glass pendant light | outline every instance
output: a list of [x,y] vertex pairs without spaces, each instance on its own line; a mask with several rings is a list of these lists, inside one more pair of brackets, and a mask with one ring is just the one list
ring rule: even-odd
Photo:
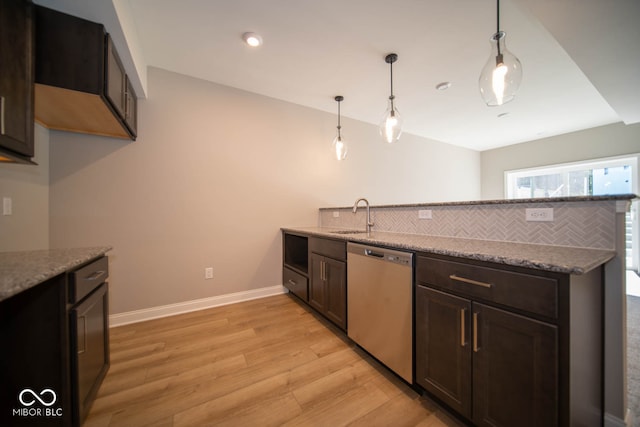
[[516,56],[506,49],[505,41],[506,33],[500,30],[500,2],[497,0],[497,32],[491,36],[490,41],[492,45],[492,52],[480,75],[479,82],[479,87],[482,98],[488,106],[499,106],[513,100],[522,80],[522,67],[520,62]]
[[341,125],[340,118],[341,120],[340,111],[340,103],[344,100],[343,96],[335,96],[335,100],[338,104],[338,117],[337,134],[333,141],[332,148],[337,160],[343,160],[346,158],[348,147],[346,143],[343,139],[341,133]]
[[392,52],[385,57],[385,62],[390,64],[390,71],[391,91],[390,93],[388,107],[383,117],[379,127],[380,134],[387,143],[393,143],[397,142],[401,135],[402,131],[402,126],[403,120],[394,104],[393,85],[393,73],[392,64],[397,61],[398,55]]

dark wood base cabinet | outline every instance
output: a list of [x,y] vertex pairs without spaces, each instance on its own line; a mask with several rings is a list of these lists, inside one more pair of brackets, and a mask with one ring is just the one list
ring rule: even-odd
[[0,426],[81,426],[109,367],[108,307],[107,257],[102,257],[78,270],[61,274],[20,293],[0,302],[0,404]]
[[[69,337],[66,307],[65,276],[61,275],[0,302],[0,372],[0,426],[70,426],[72,418],[71,391],[71,381],[69,367]],[[41,399],[43,404],[35,399]]]
[[345,332],[347,327],[346,302],[347,295],[346,280],[346,241],[336,240],[294,234],[286,232],[283,235],[283,285],[294,295],[302,300]]
[[603,420],[602,393],[602,291],[601,269],[597,269],[585,275],[575,276],[502,266],[441,256],[418,256],[416,264],[416,383],[472,423],[479,426],[548,426],[601,425]]
[[308,264],[309,260],[308,249],[308,236],[289,233],[283,233],[283,238],[282,242],[283,250],[283,284],[291,293],[308,304]]
[[347,296],[346,269],[346,242],[328,239],[310,238],[310,265],[309,305],[343,330],[347,328],[346,300]]

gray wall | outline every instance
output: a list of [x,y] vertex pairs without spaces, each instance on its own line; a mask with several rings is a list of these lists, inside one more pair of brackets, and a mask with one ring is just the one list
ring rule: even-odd
[[[350,143],[349,158],[341,163],[332,158],[331,145],[337,120],[335,115],[153,68],[149,70],[149,97],[139,104],[139,139],[133,143],[107,138],[51,131],[50,234],[52,247],[111,245],[111,314],[189,301],[281,284],[281,226],[316,225],[319,207],[352,204],[359,197],[367,197],[372,204],[479,199],[480,153],[405,134],[398,144],[390,146],[382,143],[376,126],[348,119],[342,120],[344,134]],[[204,280],[204,267],[213,266],[214,280]],[[334,105],[333,94],[327,94],[327,104]]]
[[39,165],[37,166],[10,164],[0,164],[0,207],[3,197],[11,197],[13,206],[13,214],[5,216],[0,209],[0,251],[11,251],[45,249],[49,248],[49,130],[35,124],[35,146],[36,154],[33,160]]
[[510,170],[541,166],[628,154],[640,153],[640,124],[626,125],[619,123],[519,144],[481,152],[481,193],[483,199],[504,199],[504,172]]

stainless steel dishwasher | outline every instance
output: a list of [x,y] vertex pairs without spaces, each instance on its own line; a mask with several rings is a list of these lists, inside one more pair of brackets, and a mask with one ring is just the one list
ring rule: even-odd
[[351,339],[409,383],[413,380],[412,337],[413,333],[412,308],[412,272],[413,254],[406,252],[352,243],[347,244],[347,320],[348,335]]

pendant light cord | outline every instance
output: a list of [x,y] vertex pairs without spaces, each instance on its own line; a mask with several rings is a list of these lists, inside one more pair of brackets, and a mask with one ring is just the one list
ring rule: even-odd
[[500,0],[497,0],[497,6],[496,11],[497,9],[497,15],[496,19],[497,27],[496,33],[497,37],[496,41],[497,47],[498,57],[497,55],[496,61],[497,63],[502,61],[502,56],[500,48],[500,38],[498,35],[500,32]]
[[391,109],[392,111],[394,110],[393,99],[394,101],[393,88],[393,62],[390,62],[390,87],[391,91],[389,99],[390,99],[391,103]]
[[389,97],[391,110],[391,115],[393,118],[393,116],[395,112],[394,105],[393,82],[393,63],[397,60],[398,56],[394,53],[389,53],[385,58],[385,62],[389,64],[390,66],[390,86],[391,92]]
[[341,121],[340,104],[342,102],[338,101],[338,127],[337,125],[338,133],[338,137],[342,136],[341,135]]

